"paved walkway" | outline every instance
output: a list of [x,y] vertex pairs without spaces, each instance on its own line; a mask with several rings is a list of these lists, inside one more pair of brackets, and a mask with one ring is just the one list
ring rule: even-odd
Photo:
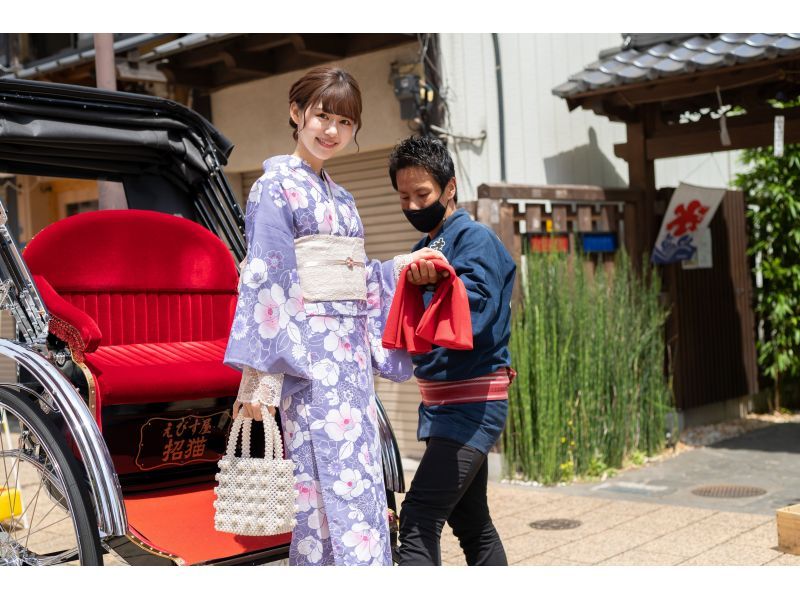
[[[757,430],[624,473],[602,482],[573,484],[554,488],[540,488],[494,483],[489,488],[490,510],[512,564],[569,565],[582,564],[628,565],[800,565],[800,556],[787,555],[777,549],[776,509],[800,501],[800,423],[782,423]],[[706,485],[745,485],[764,489],[763,495],[747,498],[704,498],[691,493],[693,489]],[[450,565],[465,564],[457,542],[447,525],[443,541],[443,560]],[[550,531],[530,528],[533,521],[556,518],[581,521],[575,529]]]
[[[774,516],[776,509],[800,502],[800,423],[782,423],[757,430],[704,447],[691,450],[668,459],[626,472],[600,483],[573,484],[556,490],[570,495],[638,501],[654,501],[667,504]],[[742,499],[717,499],[698,497],[691,492],[694,488],[708,485],[730,485],[756,487],[762,490],[764,494]]]
[[[800,565],[800,556],[787,555],[777,550],[777,536],[774,516],[678,506],[650,502],[571,496],[559,491],[496,483],[489,483],[490,511],[505,547],[510,565]],[[465,561],[459,545],[448,525],[442,540],[443,565],[464,565]],[[541,530],[530,527],[530,523],[545,519],[573,519],[582,523],[577,528],[565,530]]]

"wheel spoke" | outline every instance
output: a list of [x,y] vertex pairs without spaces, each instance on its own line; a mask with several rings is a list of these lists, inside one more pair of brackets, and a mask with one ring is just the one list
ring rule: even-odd
[[[57,502],[50,507],[50,508],[46,514],[42,517],[41,521],[44,522],[57,506],[59,506]],[[40,530],[36,530],[41,532],[41,529],[46,529],[46,527],[48,527],[52,524],[47,524],[49,525],[44,528],[40,528]],[[59,521],[63,521],[63,518],[62,520]],[[66,517],[69,518],[69,516]]]
[[71,520],[71,517],[67,516],[61,519],[51,523],[45,526],[38,529],[30,535],[33,535],[45,530],[64,521]]
[[73,548],[54,555],[44,555],[38,559],[38,565],[56,565],[73,560],[78,556],[78,548]]
[[[15,482],[12,487],[18,492],[19,490],[19,478],[20,464],[19,466],[20,459],[21,447],[20,447],[17,454],[17,458],[13,466],[11,467],[13,473],[16,466],[16,473]],[[16,523],[14,513],[13,505],[12,504],[11,513],[11,517],[12,525],[16,530]],[[20,421],[20,438],[18,444],[22,442],[24,431],[23,423]]]
[[[16,443],[0,430],[0,458],[3,462],[0,474],[6,480],[0,485],[15,489],[18,499],[12,499],[13,493],[9,492],[10,516],[0,528],[0,564],[54,565],[77,559],[83,561],[81,544],[69,494],[66,489],[62,463],[54,459],[59,453],[51,454],[51,448],[43,443],[43,439],[30,424],[27,416],[2,404],[0,408],[14,416]],[[63,546],[64,550],[47,553],[39,547],[51,546]],[[18,500],[22,502],[22,512],[15,513],[14,507]],[[70,521],[70,532],[62,525]],[[51,529],[51,537],[41,533]],[[24,491],[20,486],[20,482],[25,485]],[[22,522],[28,522],[24,528]],[[34,477],[38,477],[38,485]]]
[[[4,445],[4,441],[5,435],[4,433],[0,435],[0,448],[3,448],[2,454],[2,458],[3,466],[5,474],[5,478],[4,487],[9,487],[8,481],[10,481],[9,476],[6,460],[6,451]],[[9,492],[8,498],[11,512],[13,518],[13,505],[12,498]],[[3,412],[4,420],[7,421],[7,415],[4,409]],[[9,447],[10,452],[11,447]]]
[[[30,518],[28,525],[28,533],[25,540],[25,547],[27,550],[29,540],[35,519],[36,508],[38,504],[39,497],[44,483],[44,478],[40,476],[39,486],[36,492],[33,502],[33,511]],[[28,508],[27,506],[19,518],[23,518]]]

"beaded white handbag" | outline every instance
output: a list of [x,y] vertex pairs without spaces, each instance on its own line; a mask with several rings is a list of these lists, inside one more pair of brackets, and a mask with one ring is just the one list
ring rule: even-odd
[[[213,489],[217,497],[213,504],[215,509],[214,525],[217,531],[250,536],[267,536],[290,532],[296,523],[295,517],[297,492],[295,488],[294,465],[292,461],[284,459],[280,432],[274,418],[269,413],[266,407],[262,405],[265,442],[265,458],[250,457],[250,438],[252,419],[244,417],[240,411],[234,419],[229,438],[225,456],[219,461],[219,471],[214,478],[220,483]],[[241,457],[235,457],[235,448],[240,435],[242,439]]]

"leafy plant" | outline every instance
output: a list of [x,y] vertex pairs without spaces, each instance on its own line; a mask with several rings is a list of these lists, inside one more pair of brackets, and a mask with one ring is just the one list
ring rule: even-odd
[[783,157],[774,156],[772,147],[750,149],[742,151],[742,162],[748,171],[736,176],[734,183],[748,195],[747,217],[750,230],[749,254],[755,257],[756,276],[764,282],[755,292],[755,310],[761,322],[758,343],[758,361],[764,372],[774,380],[773,408],[779,411],[781,404],[781,380],[800,373],[800,144],[785,146]]
[[587,272],[581,260],[555,253],[525,255],[522,304],[513,319],[510,346],[512,362],[519,375],[509,392],[509,417],[503,438],[505,474],[550,484],[586,475],[598,477],[622,466],[624,460],[637,451],[648,456],[664,448],[666,416],[671,406],[671,395],[665,379],[663,329],[668,312],[659,304],[660,284],[649,268],[642,275],[635,272],[625,252],[619,252],[611,275],[602,268],[593,273]]

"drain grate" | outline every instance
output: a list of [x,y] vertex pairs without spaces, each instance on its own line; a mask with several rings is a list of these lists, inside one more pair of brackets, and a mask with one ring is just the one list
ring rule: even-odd
[[698,496],[710,498],[749,498],[766,494],[766,490],[762,488],[750,486],[730,485],[712,485],[708,486],[704,486],[693,489],[692,493]]
[[571,519],[557,519],[548,519],[538,520],[530,523],[529,526],[535,529],[544,530],[563,530],[574,529],[582,525],[582,521]]

